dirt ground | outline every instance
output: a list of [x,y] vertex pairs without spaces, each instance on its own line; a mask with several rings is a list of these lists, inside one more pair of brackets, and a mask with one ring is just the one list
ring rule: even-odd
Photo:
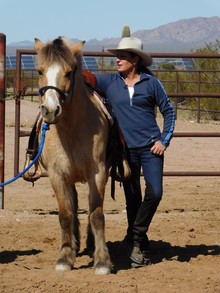
[[[57,212],[57,204],[48,178],[42,178],[33,186],[21,178],[4,188],[4,209],[0,210],[0,291],[9,293],[16,292],[75,292],[103,293],[114,292],[121,293],[186,292],[200,293],[207,292],[220,293],[220,177],[172,177],[164,176],[164,196],[151,225],[148,234],[152,248],[151,265],[140,268],[131,268],[128,255],[121,241],[125,235],[127,227],[123,191],[119,184],[116,185],[116,201],[112,200],[110,196],[110,184],[107,185],[105,199],[106,239],[113,265],[112,274],[107,276],[95,276],[90,256],[84,254],[88,209],[86,184],[78,184],[80,210],[79,215],[81,226],[81,252],[76,261],[75,267],[72,271],[61,274],[55,272],[55,263],[59,253],[60,233]],[[220,171],[220,158],[219,154],[220,138],[173,138],[170,146],[165,153],[165,171]],[[14,101],[6,101],[6,125],[5,181],[13,177],[14,127]],[[186,121],[178,119],[176,123],[176,131],[203,131],[220,132],[220,122],[202,123],[198,124],[194,121]],[[21,123],[24,129],[28,129],[33,122],[37,111],[37,103],[22,101],[22,108]],[[23,169],[25,149],[27,145],[27,138],[21,138],[20,158],[20,169]]]

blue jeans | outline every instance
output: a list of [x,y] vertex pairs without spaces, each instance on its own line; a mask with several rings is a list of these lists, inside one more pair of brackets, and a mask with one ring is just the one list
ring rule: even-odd
[[[128,237],[133,237],[134,245],[139,247],[146,237],[146,233],[157,208],[162,197],[163,189],[163,168],[164,156],[153,155],[150,151],[150,147],[142,147],[144,148],[132,149],[128,149],[128,162],[131,169],[131,178],[123,183],[126,201],[126,208],[127,212],[128,226],[127,233]],[[141,169],[142,169],[145,181],[145,192],[144,197],[142,200],[141,182],[140,184]]]

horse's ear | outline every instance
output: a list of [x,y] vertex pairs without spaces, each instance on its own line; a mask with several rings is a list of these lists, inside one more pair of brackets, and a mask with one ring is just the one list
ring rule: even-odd
[[42,43],[43,42],[36,38],[34,39],[35,41],[35,48],[38,53],[42,48],[44,44]]
[[74,55],[80,52],[82,49],[85,43],[85,41],[82,41],[76,44],[73,44],[71,48],[71,50]]

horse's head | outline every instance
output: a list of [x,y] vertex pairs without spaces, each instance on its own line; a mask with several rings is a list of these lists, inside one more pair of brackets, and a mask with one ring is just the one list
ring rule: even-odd
[[39,83],[40,105],[40,110],[43,118],[46,123],[56,123],[62,111],[62,104],[70,93],[74,84],[74,81],[77,68],[77,55],[81,50],[83,46],[84,42],[82,42],[75,44],[69,40],[60,37],[50,42],[43,44],[39,39],[35,39],[35,48],[38,56],[37,63],[37,67],[39,75]]

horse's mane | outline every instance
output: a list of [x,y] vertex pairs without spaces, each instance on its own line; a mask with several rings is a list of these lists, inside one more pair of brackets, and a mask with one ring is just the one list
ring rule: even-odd
[[77,63],[81,63],[81,58],[80,54],[77,54],[76,58],[73,58],[73,56],[70,50],[68,45],[72,42],[71,41],[63,37],[58,37],[58,38],[53,40],[53,41],[47,43],[43,48],[40,54],[41,59],[46,60],[48,64],[53,64],[54,62],[58,63],[62,66],[65,67],[66,63],[67,64],[71,67],[77,62]]

